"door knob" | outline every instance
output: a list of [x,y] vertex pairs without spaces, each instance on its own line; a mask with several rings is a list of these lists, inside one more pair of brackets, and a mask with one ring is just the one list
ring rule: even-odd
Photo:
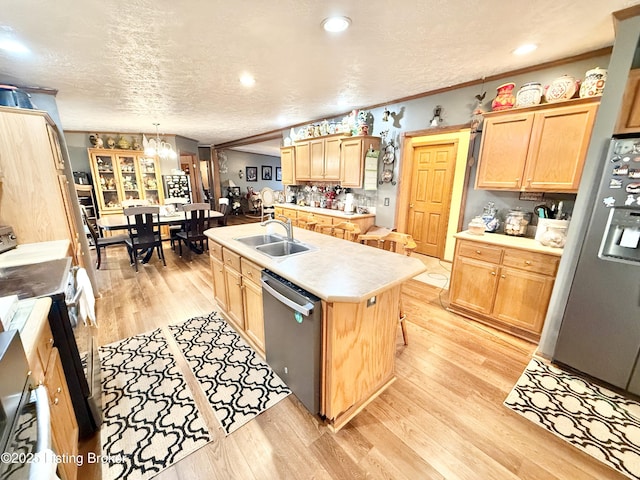
[[412,204],[411,202],[409,205],[410,208],[413,208],[414,206],[413,202]]

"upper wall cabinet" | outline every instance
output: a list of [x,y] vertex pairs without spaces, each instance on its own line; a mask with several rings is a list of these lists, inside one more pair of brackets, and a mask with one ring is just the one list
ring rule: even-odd
[[98,149],[89,149],[90,163],[98,205],[101,214],[122,213],[122,201],[142,199],[151,204],[159,204],[163,202],[162,182],[159,167],[155,158],[145,156],[142,152],[126,150]]
[[281,163],[282,181],[283,185],[288,185],[295,184],[295,146],[287,146],[281,148]]
[[487,113],[485,117],[478,171],[475,187],[479,189],[549,192],[576,192],[579,184],[598,105],[593,99],[579,99],[551,105],[547,104],[521,109]]
[[380,137],[364,136],[345,137],[341,134],[322,136],[295,142],[295,147],[282,147],[281,152],[281,157],[283,172],[283,183],[288,184],[285,180],[285,170],[289,163],[294,164],[294,183],[313,181],[332,182],[339,183],[343,186],[358,188],[362,186],[362,182],[364,159],[367,150],[372,146],[375,150],[379,150],[380,144]]
[[622,106],[614,133],[618,134],[631,133],[640,133],[640,69],[633,69],[630,72],[623,98]]

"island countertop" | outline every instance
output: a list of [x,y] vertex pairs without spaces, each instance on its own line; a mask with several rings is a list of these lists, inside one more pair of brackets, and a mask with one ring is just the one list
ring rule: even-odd
[[[238,237],[267,234],[267,228],[256,223],[242,225],[212,228],[205,232],[207,237],[253,262],[274,272],[328,302],[361,302],[411,278],[427,270],[424,264],[418,259],[347,241],[293,226],[294,238],[312,247],[312,251],[280,258],[272,258],[236,240]],[[273,233],[285,236],[284,228],[273,223]]]

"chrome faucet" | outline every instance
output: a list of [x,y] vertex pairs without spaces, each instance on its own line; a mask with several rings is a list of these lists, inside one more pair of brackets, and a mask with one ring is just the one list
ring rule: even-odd
[[261,226],[265,226],[271,223],[276,223],[284,227],[286,231],[288,241],[293,241],[293,232],[291,220],[290,218],[283,216],[279,216],[287,221],[285,222],[275,219],[270,219],[264,222],[261,222]]

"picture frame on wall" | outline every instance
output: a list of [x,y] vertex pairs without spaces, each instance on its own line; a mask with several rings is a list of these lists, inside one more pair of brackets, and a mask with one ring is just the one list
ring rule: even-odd
[[275,167],[276,175],[276,181],[282,181],[282,168],[280,167]]
[[273,171],[272,166],[264,166],[263,164],[262,169],[262,180],[272,181],[273,177]]
[[257,182],[258,179],[257,174],[257,167],[251,167],[247,166],[246,169],[246,181],[249,182]]

